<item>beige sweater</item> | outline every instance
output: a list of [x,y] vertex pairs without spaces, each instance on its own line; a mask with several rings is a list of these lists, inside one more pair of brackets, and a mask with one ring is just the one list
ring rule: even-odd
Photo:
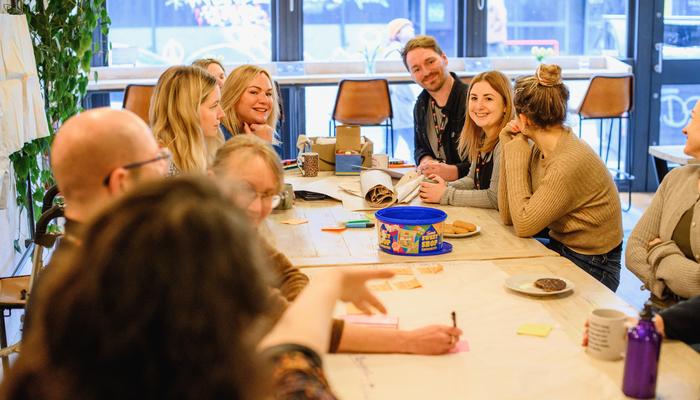
[[[700,242],[700,208],[698,183],[700,179],[700,165],[689,165],[672,170],[661,183],[650,205],[637,223],[628,240],[625,257],[627,268],[643,281],[646,286],[657,297],[662,298],[665,288],[684,298],[700,295]],[[694,256],[694,260],[687,259],[672,239],[673,233],[681,217],[691,207],[695,207],[691,227],[690,241]],[[662,242],[650,248],[648,243],[657,238]]]
[[547,227],[551,237],[576,252],[588,255],[595,255],[608,253],[622,242],[623,236],[620,201],[616,187],[608,170],[594,151],[566,127],[563,132],[552,154],[547,159],[536,145],[531,147],[523,138],[512,139],[506,127],[501,133],[502,150],[499,192],[499,211],[504,223],[513,224],[517,235],[523,237],[533,236]]

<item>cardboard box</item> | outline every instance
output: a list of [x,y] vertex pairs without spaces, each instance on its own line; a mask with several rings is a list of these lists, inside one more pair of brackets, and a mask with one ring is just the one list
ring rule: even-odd
[[319,171],[335,171],[335,149],[336,145],[335,138],[319,137],[311,137],[311,151],[319,154]]
[[340,125],[336,127],[336,153],[343,153],[347,151],[358,152],[361,156],[361,164],[355,164],[370,168],[373,151],[373,144],[371,140],[366,137],[361,137],[361,130],[360,126],[354,125]]
[[346,154],[338,153],[335,158],[336,160],[335,171],[335,175],[359,175],[361,170],[360,166],[362,163],[362,156],[359,154]]

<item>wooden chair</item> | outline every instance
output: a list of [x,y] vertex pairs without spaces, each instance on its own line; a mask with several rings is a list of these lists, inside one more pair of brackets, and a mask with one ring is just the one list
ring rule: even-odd
[[[614,122],[618,122],[618,129],[617,140],[618,144],[617,155],[617,168],[610,170],[617,185],[628,187],[628,205],[624,211],[628,211],[631,206],[631,198],[632,182],[636,178],[629,173],[629,161],[625,165],[625,170],[621,170],[621,151],[622,119],[629,120],[633,105],[633,95],[634,79],[632,73],[618,76],[592,76],[587,91],[577,111],[579,118],[579,136],[582,136],[582,124],[584,120],[599,120],[599,146],[598,153],[607,166],[612,138]],[[603,154],[604,132],[603,123],[605,119],[610,120],[605,156]],[[627,154],[629,159],[631,146],[630,135],[628,130],[627,149]]]
[[394,152],[393,111],[390,97],[388,81],[384,79],[370,79],[368,80],[342,80],[339,84],[331,121],[332,125],[332,135],[335,131],[336,121],[345,124],[368,126],[385,126],[385,140],[387,152],[392,156]]
[[42,260],[43,248],[52,248],[60,234],[48,232],[48,225],[54,220],[63,216],[63,204],[53,204],[59,190],[55,185],[46,192],[44,197],[41,216],[37,222],[33,240],[35,245],[33,257],[32,274],[28,275],[0,278],[0,310],[2,314],[0,318],[0,355],[2,359],[3,373],[7,373],[9,369],[9,355],[18,351],[20,346],[19,342],[8,347],[5,320],[5,310],[11,315],[12,310],[24,310],[37,277],[42,269]]
[[154,85],[130,85],[125,88],[123,103],[123,108],[132,111],[145,121],[147,125],[150,125],[149,116],[150,101],[155,87]]

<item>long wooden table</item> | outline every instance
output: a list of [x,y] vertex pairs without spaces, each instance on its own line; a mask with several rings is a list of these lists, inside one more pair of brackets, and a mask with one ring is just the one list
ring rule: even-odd
[[[272,234],[272,242],[299,267],[311,267],[356,264],[435,261],[466,260],[485,260],[550,256],[556,254],[535,240],[528,238],[520,238],[515,235],[512,227],[502,225],[497,211],[470,207],[460,207],[429,205],[447,211],[449,221],[458,219],[471,222],[481,227],[481,232],[474,236],[463,238],[449,238],[445,240],[453,245],[453,252],[441,255],[425,257],[412,257],[391,255],[379,250],[376,228],[348,229],[340,233],[321,231],[322,227],[335,226],[344,221],[357,218],[361,213],[347,211],[335,200],[311,201],[297,200],[294,208],[286,211],[275,211],[268,219],[268,227]],[[308,223],[297,225],[288,225],[281,222],[291,219],[306,219]]]
[[[400,328],[409,329],[432,323],[450,324],[450,311],[456,311],[458,324],[470,346],[469,352],[439,356],[344,354],[324,356],[325,368],[331,385],[340,398],[351,399],[482,399],[610,399],[625,398],[621,391],[624,361],[601,361],[588,356],[581,344],[584,322],[591,310],[601,307],[618,309],[635,316],[636,311],[601,284],[563,257],[542,257],[523,259],[441,262],[445,271],[434,275],[422,275],[413,264],[415,276],[424,286],[418,289],[377,292],[389,310],[390,315],[398,315]],[[662,346],[657,392],[659,399],[700,399],[700,355],[681,342],[665,341]],[[575,290],[570,294],[541,298],[516,293],[504,287],[505,279],[516,274],[541,272],[566,278],[575,283]],[[524,323],[544,323],[554,327],[547,337],[516,335],[517,328]],[[359,268],[400,267],[407,264],[353,266]],[[306,270],[312,275],[325,268]],[[337,312],[343,315],[345,306],[339,305]],[[394,280],[408,279],[398,275]]]

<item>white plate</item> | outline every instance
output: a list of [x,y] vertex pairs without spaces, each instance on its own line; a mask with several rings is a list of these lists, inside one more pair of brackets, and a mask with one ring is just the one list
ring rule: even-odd
[[[565,293],[574,289],[575,285],[570,280],[550,274],[542,273],[540,274],[520,274],[509,277],[505,282],[506,287],[512,290],[523,293],[536,296],[547,296]],[[542,278],[554,278],[563,280],[566,284],[565,288],[561,290],[548,292],[534,286],[534,282]]]
[[453,238],[460,238],[472,236],[477,234],[481,231],[481,227],[477,225],[475,231],[464,233],[443,233],[444,237]]

